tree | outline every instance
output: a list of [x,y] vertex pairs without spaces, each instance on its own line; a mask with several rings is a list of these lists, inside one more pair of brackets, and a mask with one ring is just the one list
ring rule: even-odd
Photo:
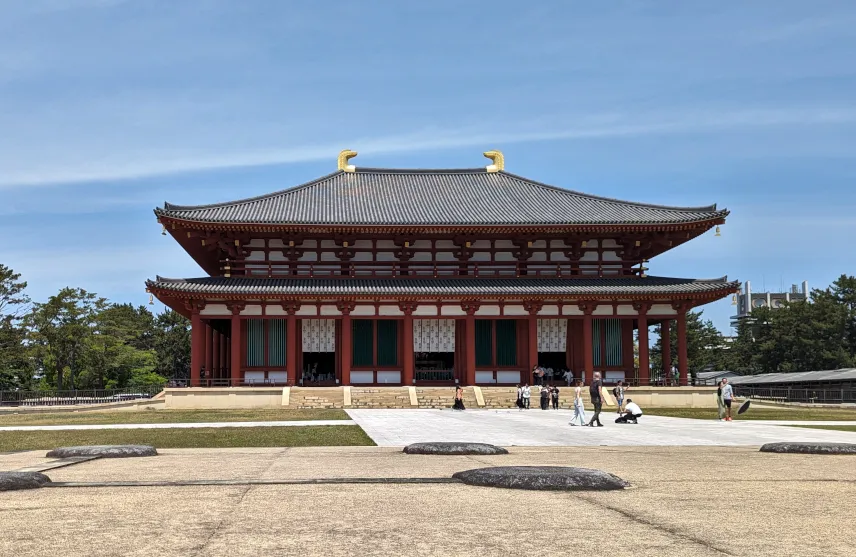
[[156,371],[159,375],[170,378],[183,379],[189,379],[190,373],[190,351],[191,345],[189,320],[171,309],[158,315],[156,319],[156,329],[154,342],[156,357]]
[[[86,353],[86,368],[79,377],[78,385],[86,387],[115,388],[159,381],[165,383],[165,378],[150,377],[154,371],[156,358],[154,348],[155,327],[153,315],[143,306],[136,308],[129,304],[112,304],[99,310],[93,319],[92,334],[88,340]],[[141,381],[140,377],[146,377],[146,381]]]
[[28,341],[32,349],[34,359],[41,374],[43,382],[55,384],[58,390],[68,387],[73,390],[76,386],[75,377],[85,360],[98,313],[106,307],[106,300],[82,289],[66,287],[43,303],[36,303],[32,311],[24,320],[28,330]]
[[25,314],[29,308],[30,298],[24,293],[28,283],[21,280],[21,275],[4,265],[0,264],[0,390],[28,388],[32,380],[33,371],[26,354],[25,337],[25,331],[21,324],[21,316]]
[[[722,335],[710,320],[702,320],[702,311],[697,312],[689,311],[687,315],[687,348],[688,370],[693,379],[701,371],[716,369],[721,369],[725,359],[725,345]],[[650,352],[650,359],[654,368],[654,377],[663,377],[662,360],[661,325],[657,325],[656,332],[658,338]],[[670,346],[671,360],[676,365],[678,361],[677,324],[675,320],[671,320],[670,337],[671,341]]]

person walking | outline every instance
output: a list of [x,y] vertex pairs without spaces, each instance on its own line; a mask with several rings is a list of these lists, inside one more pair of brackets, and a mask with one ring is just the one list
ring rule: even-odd
[[550,390],[548,387],[542,386],[540,388],[540,406],[542,410],[549,410],[549,404]]
[[613,394],[616,398],[618,409],[617,407],[617,412],[619,415],[622,414],[622,409],[624,401],[625,388],[623,382],[623,380],[619,380],[615,387],[613,389]]
[[728,383],[728,379],[724,378],[722,381],[722,398],[726,411],[726,416],[725,421],[732,421],[732,410],[733,394],[733,390],[732,386]]
[[591,420],[587,425],[593,428],[596,421],[598,427],[602,427],[603,425],[600,421],[600,415],[603,403],[601,391],[602,385],[600,372],[595,372],[593,381],[589,388],[591,401],[594,407],[594,414]]
[[524,384],[522,391],[523,409],[530,409],[531,388],[528,384]]
[[717,386],[718,387],[717,391],[716,396],[718,411],[719,421],[725,421],[725,408],[722,396],[723,388],[723,380],[720,380]]
[[538,385],[539,379],[538,373],[539,371],[539,367],[536,363],[536,365],[534,365],[532,371],[533,381],[533,385]]
[[581,379],[577,381],[577,385],[574,390],[574,414],[570,422],[571,426],[586,426],[586,416],[581,393],[582,391],[583,382]]
[[516,391],[517,397],[516,402],[516,406],[521,410],[523,409],[522,388],[518,383]]
[[559,408],[559,391],[558,387],[553,387],[551,392],[552,400],[552,406],[554,410],[558,410]]

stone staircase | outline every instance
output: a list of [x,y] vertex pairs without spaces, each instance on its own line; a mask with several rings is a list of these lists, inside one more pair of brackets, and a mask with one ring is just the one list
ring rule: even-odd
[[[418,407],[424,409],[450,409],[454,405],[455,391],[455,387],[416,387],[416,394],[419,405]],[[470,409],[474,409],[479,407],[472,387],[465,387],[463,400],[466,408]]]
[[410,398],[408,387],[351,387],[351,404],[349,408],[372,408],[376,409],[383,408],[391,409],[412,408]]
[[292,387],[290,393],[289,408],[309,409],[330,408],[344,408],[344,402],[343,389],[339,387]]

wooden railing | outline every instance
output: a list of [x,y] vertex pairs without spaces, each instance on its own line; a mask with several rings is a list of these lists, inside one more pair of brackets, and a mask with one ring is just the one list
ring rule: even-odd
[[637,276],[641,271],[637,268],[631,268],[631,262],[550,263],[490,262],[353,262],[262,262],[256,263],[249,261],[231,263],[222,261],[221,272],[236,276],[251,276],[275,278],[387,278],[397,277],[416,278],[561,278],[590,278],[610,276]]

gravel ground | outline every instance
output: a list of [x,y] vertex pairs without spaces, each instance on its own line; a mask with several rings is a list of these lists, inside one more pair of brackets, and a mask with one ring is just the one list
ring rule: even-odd
[[[445,484],[299,485],[45,488],[26,492],[7,492],[0,501],[0,555],[89,555],[239,556],[246,555],[509,555],[537,550],[539,530],[549,533],[549,553],[566,554],[661,556],[851,554],[850,541],[840,533],[856,530],[856,517],[849,511],[856,486],[856,460],[850,456],[762,454],[755,448],[698,447],[512,448],[509,455],[484,457],[408,456],[395,449],[371,447],[341,448],[241,449],[165,449],[159,457],[119,460],[97,460],[47,472],[54,481],[88,481],[172,479],[297,479],[343,477],[448,477],[452,472],[489,465],[571,465],[603,469],[631,482],[635,488],[613,493],[526,492]],[[0,469],[43,462],[43,451],[0,456]]]

